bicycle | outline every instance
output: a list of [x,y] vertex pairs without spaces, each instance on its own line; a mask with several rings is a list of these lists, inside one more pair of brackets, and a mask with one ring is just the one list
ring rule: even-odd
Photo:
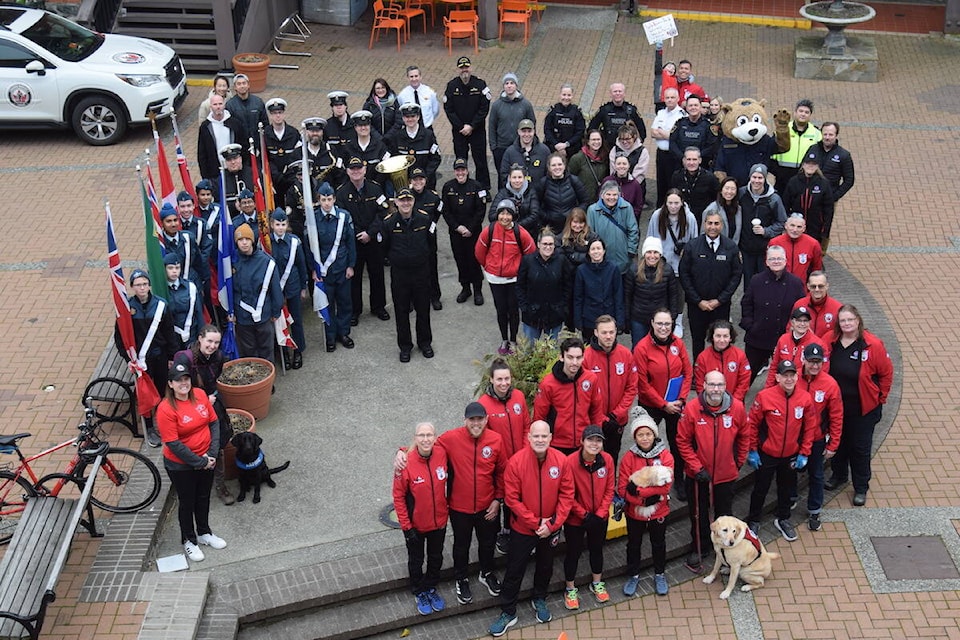
[[[16,455],[20,462],[0,465],[0,544],[8,543],[14,532],[28,500],[38,496],[60,496],[61,492],[82,491],[90,474],[96,474],[97,470],[90,469],[99,453],[104,455],[90,501],[95,506],[111,513],[130,513],[142,510],[154,502],[159,495],[161,487],[160,473],[155,464],[141,453],[124,448],[112,447],[103,438],[102,420],[93,406],[93,399],[88,397],[84,402],[85,417],[78,427],[80,432],[77,437],[63,442],[26,458],[20,448],[19,441],[33,434],[25,433],[0,436],[0,454]],[[76,453],[61,471],[38,477],[29,464],[35,461],[71,446],[76,447]]]

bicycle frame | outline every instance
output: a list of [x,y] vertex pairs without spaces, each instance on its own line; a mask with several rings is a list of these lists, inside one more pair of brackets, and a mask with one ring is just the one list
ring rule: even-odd
[[[30,463],[68,447],[77,445],[78,438],[73,438],[28,457],[24,456],[19,446],[15,450],[20,461],[19,465],[10,470],[15,478],[22,477],[28,478],[31,485],[38,489],[38,484],[40,480],[31,467]],[[60,473],[71,475],[81,460],[78,450]],[[59,478],[55,484],[48,491],[49,495],[56,497],[67,481],[65,478]],[[8,481],[15,482],[15,479]]]

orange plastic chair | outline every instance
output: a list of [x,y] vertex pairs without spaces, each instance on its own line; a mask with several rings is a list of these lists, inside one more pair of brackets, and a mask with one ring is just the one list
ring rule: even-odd
[[448,47],[448,55],[452,55],[452,39],[473,38],[475,51],[478,51],[478,17],[475,12],[458,11],[450,13],[467,14],[472,14],[472,19],[468,20],[456,20],[446,16],[443,18],[444,30],[444,37]]
[[529,25],[532,14],[529,4],[524,0],[504,0],[500,7],[500,16],[499,37],[501,41],[503,37],[504,23],[524,24],[524,45],[528,44],[529,29]]
[[413,18],[421,17],[423,21],[423,33],[426,34],[426,13],[420,0],[406,0],[406,3],[391,3],[391,7],[397,10],[399,16],[405,21],[406,29],[406,37],[409,41],[410,33],[410,23]]
[[403,31],[406,26],[406,21],[400,16],[395,8],[391,7],[385,7],[382,0],[374,0],[374,7],[375,14],[368,49],[372,49],[373,44],[375,40],[379,40],[379,31],[394,29],[397,31],[397,45],[398,53],[401,49],[401,36]]

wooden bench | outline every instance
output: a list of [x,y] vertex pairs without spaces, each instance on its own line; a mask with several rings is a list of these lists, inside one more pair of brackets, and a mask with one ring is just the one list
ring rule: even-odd
[[135,381],[126,361],[117,350],[111,337],[101,356],[81,399],[82,404],[87,397],[92,398],[96,416],[103,421],[120,423],[129,429],[135,437],[141,437],[138,426],[139,421],[136,410]]
[[[56,584],[66,563],[77,525],[82,524],[94,538],[104,535],[97,531],[90,500],[96,474],[91,474],[78,499],[64,499],[52,497],[34,497],[29,499],[13,537],[0,565],[0,639],[29,637],[34,640],[38,639],[48,605],[56,599]],[[102,453],[96,459],[92,469],[99,469],[103,458]]]

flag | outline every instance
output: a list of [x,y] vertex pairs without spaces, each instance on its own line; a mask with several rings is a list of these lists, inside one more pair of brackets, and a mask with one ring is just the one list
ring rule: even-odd
[[[275,208],[274,188],[272,181],[272,176],[269,164],[269,154],[263,151],[262,156],[263,188],[265,200],[265,209],[268,216],[272,213]],[[262,124],[261,122],[259,127],[260,143],[260,147],[265,150],[267,148]]]
[[[270,242],[270,227],[266,210],[266,206],[259,168],[259,163],[255,151],[253,138],[249,137],[249,146],[251,169],[251,174],[254,185],[254,196],[259,233],[259,238],[261,246],[268,254],[271,253]],[[266,150],[262,151],[266,156]]]
[[175,112],[171,117],[173,128],[177,162],[181,179],[185,190],[190,194],[195,204],[198,204],[196,190],[190,175],[186,156],[184,154]]
[[140,181],[144,212],[145,234],[145,242],[148,270],[151,281],[151,289],[153,294],[165,299],[168,297],[167,281],[165,267],[163,261],[163,247],[158,234],[158,212],[148,193],[148,187],[152,192],[152,187],[149,166],[147,164],[147,186],[144,185],[144,180]]
[[308,169],[307,142],[305,138],[305,131],[302,131],[302,144],[303,168],[301,172],[302,178],[302,188],[307,236],[310,248],[310,254],[312,262],[312,270],[315,275],[315,287],[313,299],[314,303],[314,309],[328,327],[331,323],[331,318],[329,310],[329,302],[327,297],[324,283],[316,278],[321,272],[320,266],[322,262],[319,244],[318,232],[312,197],[312,187],[310,173]]
[[154,224],[154,234],[160,247],[161,257],[165,255],[166,249],[161,239],[163,231],[162,222],[160,218],[160,204],[157,198],[157,194],[148,158],[146,165],[146,185],[147,195]]
[[112,295],[115,309],[117,326],[128,361],[131,372],[135,375],[138,412],[140,416],[149,416],[159,400],[159,394],[150,376],[146,375],[146,366],[137,353],[135,335],[119,253],[116,243],[113,222],[109,202],[105,202],[107,243]]
[[228,316],[221,344],[221,348],[227,360],[237,359],[238,354],[233,320],[228,319],[234,317],[234,305],[232,284],[233,270],[232,263],[235,256],[234,232],[232,222],[227,212],[225,189],[225,176],[222,166],[220,172],[220,184],[218,222],[219,231],[218,238],[217,281],[217,298],[221,306],[226,312]]
[[153,127],[153,134],[157,149],[157,155],[158,169],[160,180],[160,199],[164,204],[168,203],[175,207],[177,206],[176,197],[176,193],[171,171],[167,161],[163,144],[156,127],[155,121],[151,120]]

